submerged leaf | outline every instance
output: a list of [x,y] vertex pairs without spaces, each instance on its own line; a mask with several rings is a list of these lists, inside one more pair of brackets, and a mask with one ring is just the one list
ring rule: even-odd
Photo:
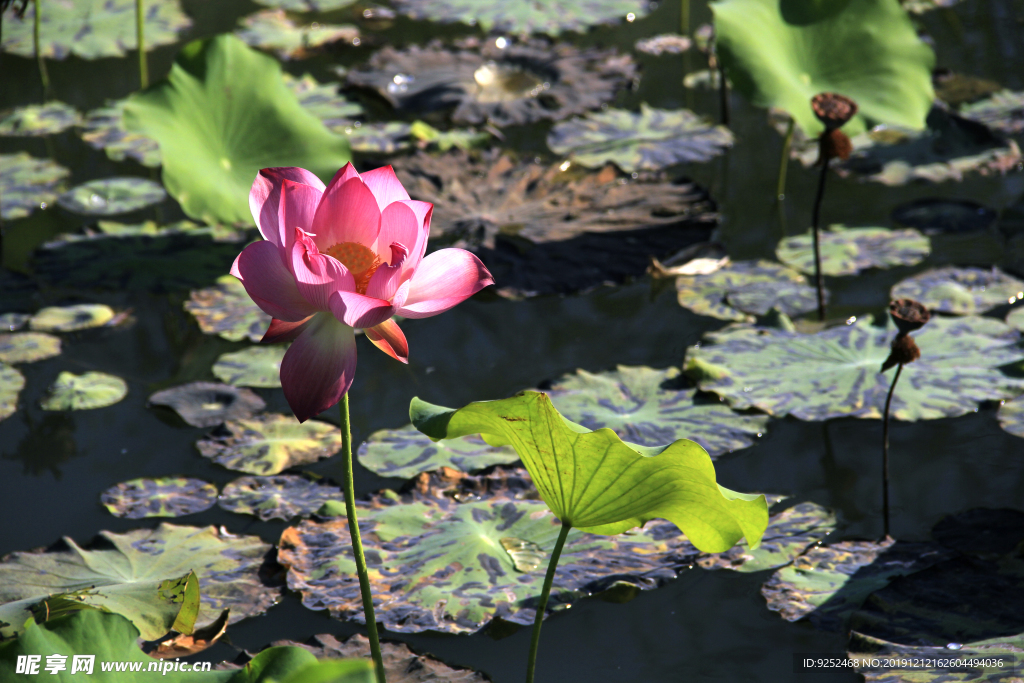
[[189,300],[184,303],[184,309],[193,315],[204,334],[215,334],[230,341],[241,341],[246,338],[253,342],[259,342],[269,326],[271,318],[258,307],[247,294],[240,281],[235,276],[225,275],[217,279],[217,284],[213,287],[192,291]]
[[412,478],[421,473],[439,470],[444,467],[464,472],[472,472],[501,464],[512,464],[518,461],[519,457],[513,448],[506,446],[490,446],[477,435],[434,441],[424,435],[411,425],[398,429],[387,429],[374,432],[358,447],[357,456],[360,464],[379,475],[387,477]]
[[94,180],[75,187],[58,197],[58,204],[69,211],[80,214],[105,216],[135,211],[163,201],[168,195],[159,184],[147,179],[135,177],[121,177]]
[[[820,246],[821,270],[824,275],[835,276],[851,275],[870,268],[886,268],[903,265],[917,265],[931,253],[931,240],[914,229],[892,230],[876,227],[848,228],[842,225],[833,225],[819,234]],[[809,275],[815,272],[814,263],[813,236],[810,231],[802,235],[785,237],[776,248],[776,254],[780,261]]]
[[0,115],[0,136],[20,137],[25,136],[42,136],[55,134],[80,124],[81,118],[78,112],[71,106],[59,101],[51,101],[41,105],[30,105],[16,108],[5,115]]
[[109,406],[118,403],[127,395],[128,387],[124,380],[116,376],[94,371],[77,375],[63,370],[49,389],[49,395],[40,403],[44,410],[58,411],[95,409]]
[[9,334],[0,334],[0,362],[11,364],[39,361],[59,355],[61,351],[61,340],[56,336],[39,332],[21,332]]
[[296,516],[307,517],[317,511],[329,500],[344,500],[343,493],[339,488],[301,476],[293,475],[272,476],[245,476],[231,482],[224,487],[218,501],[220,507],[231,512],[253,515],[264,521],[275,519],[289,520]]
[[63,185],[62,181],[70,175],[70,170],[48,159],[37,159],[24,152],[19,152],[14,154],[0,154],[0,219],[9,220],[26,217],[37,209],[44,209],[55,201]]
[[197,442],[197,447],[202,455],[227,468],[252,474],[272,475],[294,466],[310,464],[329,457],[337,453],[341,446],[338,429],[329,423],[312,420],[300,424],[292,415],[265,414],[249,418],[228,420],[205,439]]
[[124,110],[126,99],[109,102],[106,107],[97,109],[88,113],[82,126],[81,136],[83,140],[95,149],[104,149],[108,157],[116,162],[130,158],[147,167],[157,167],[161,165],[161,156],[159,146],[155,140],[139,133],[127,131],[124,120]]
[[909,298],[920,302],[933,311],[963,315],[981,314],[999,306],[1008,304],[1024,297],[1024,282],[1004,273],[996,268],[960,268],[952,266],[928,270],[903,280],[894,285],[890,293],[892,299]]
[[222,381],[233,386],[245,386],[263,388],[271,388],[280,387],[280,368],[287,346],[282,345],[251,346],[236,352],[226,353],[219,356],[212,369],[213,374]]
[[265,408],[265,402],[256,394],[250,390],[217,383],[203,382],[195,382],[163,390],[155,393],[149,397],[149,404],[167,406],[174,410],[186,423],[198,427],[211,427],[232,419],[241,419],[248,418]]
[[677,299],[680,305],[696,313],[725,320],[744,321],[753,321],[755,316],[763,316],[774,308],[790,316],[795,316],[813,310],[817,305],[816,293],[801,273],[790,268],[764,260],[732,262],[709,274],[683,275],[676,278]]
[[45,308],[33,315],[29,322],[30,329],[35,331],[54,332],[69,332],[107,325],[114,317],[115,313],[110,307],[104,304],[79,304],[70,306]]
[[25,384],[25,378],[18,370],[0,361],[0,421],[16,413],[18,397]]
[[243,41],[251,46],[275,51],[282,59],[305,57],[310,49],[341,41],[358,44],[359,32],[357,27],[350,25],[339,25],[315,23],[303,26],[295,24],[280,8],[276,10],[264,10],[240,19],[238,23],[240,27],[235,33]]
[[182,477],[165,477],[156,479],[138,478],[120,483],[104,491],[99,498],[101,503],[113,516],[133,519],[156,517],[178,517],[203,511],[215,506],[218,494],[216,486],[202,480]]

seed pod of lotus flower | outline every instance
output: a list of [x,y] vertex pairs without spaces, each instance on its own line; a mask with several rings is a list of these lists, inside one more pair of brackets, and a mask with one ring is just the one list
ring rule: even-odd
[[930,318],[930,312],[924,305],[917,301],[909,299],[892,300],[889,306],[890,316],[902,335],[921,328]]
[[816,116],[826,127],[826,131],[836,130],[849,121],[858,112],[858,105],[851,99],[840,94],[827,92],[815,95],[810,102]]

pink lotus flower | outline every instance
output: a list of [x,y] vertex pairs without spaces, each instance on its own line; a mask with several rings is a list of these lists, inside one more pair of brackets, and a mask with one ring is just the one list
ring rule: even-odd
[[295,167],[261,169],[255,180],[248,199],[253,216],[265,240],[248,245],[235,261],[230,272],[239,279],[254,302],[273,318],[263,342],[295,340],[283,358],[280,375],[285,397],[300,423],[337,403],[352,385],[356,364],[355,328],[363,329],[368,339],[385,353],[407,364],[408,346],[404,334],[391,317],[422,318],[442,313],[494,282],[489,272],[476,256],[462,249],[443,249],[424,257],[433,204],[411,200],[390,165],[359,175],[349,163],[326,186],[311,172]]

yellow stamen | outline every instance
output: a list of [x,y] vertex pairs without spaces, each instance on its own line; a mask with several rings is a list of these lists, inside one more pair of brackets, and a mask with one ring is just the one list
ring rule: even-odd
[[371,277],[381,264],[380,259],[371,249],[359,243],[351,242],[343,242],[331,246],[324,252],[342,263],[352,274],[355,279],[356,288],[359,293],[365,294]]

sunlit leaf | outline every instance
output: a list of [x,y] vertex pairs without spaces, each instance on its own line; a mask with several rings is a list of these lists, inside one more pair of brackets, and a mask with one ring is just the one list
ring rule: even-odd
[[733,262],[709,274],[679,276],[676,280],[677,298],[680,305],[696,313],[725,320],[744,321],[753,321],[755,316],[763,316],[773,308],[794,316],[813,310],[817,304],[815,289],[809,285],[806,277],[796,270],[767,260]]
[[200,329],[206,334],[215,334],[230,341],[240,341],[244,339],[254,342],[259,342],[269,326],[271,318],[260,309],[246,293],[240,281],[235,276],[225,275],[217,279],[217,284],[213,287],[192,291],[189,300],[184,303],[184,308],[195,317]]
[[100,502],[113,516],[133,519],[156,517],[178,517],[203,511],[215,505],[218,493],[214,485],[202,480],[182,477],[163,477],[158,479],[142,478],[134,479],[122,482],[104,491],[100,496]]
[[25,385],[25,378],[18,370],[0,361],[0,421],[16,413],[19,394]]
[[44,308],[33,315],[29,322],[30,329],[35,331],[52,332],[68,332],[103,326],[109,323],[114,317],[115,313],[110,307],[104,304],[79,304],[70,306]]
[[499,464],[513,464],[520,458],[510,446],[491,446],[475,435],[435,442],[417,430],[410,424],[402,428],[380,430],[370,435],[359,447],[357,454],[359,462],[368,469],[384,477],[412,478],[421,473],[437,470],[446,467],[465,472],[472,472]]
[[358,44],[359,32],[358,28],[352,25],[339,25],[316,23],[303,26],[295,23],[279,8],[278,10],[264,10],[239,19],[239,28],[235,33],[241,40],[251,46],[274,51],[283,59],[308,57],[307,51],[333,43],[341,42]]
[[149,397],[149,404],[166,406],[172,409],[188,424],[198,427],[211,427],[232,419],[242,419],[250,417],[265,408],[265,402],[256,394],[250,390],[229,385],[206,382],[195,382],[159,391]]
[[128,387],[124,380],[118,377],[101,372],[93,371],[77,375],[63,370],[50,388],[47,397],[40,402],[44,410],[62,411],[67,410],[86,410],[106,407],[119,402],[127,395]]
[[313,463],[333,455],[341,448],[341,440],[338,428],[328,423],[312,420],[300,423],[291,415],[265,414],[253,417],[227,421],[206,438],[196,443],[200,453],[226,468],[252,474],[267,475],[277,474],[291,467]]
[[56,134],[81,123],[81,115],[71,106],[59,101],[51,101],[41,105],[29,105],[17,108],[4,114],[0,114],[0,136],[20,137],[25,136],[42,136]]
[[163,201],[168,196],[159,184],[147,179],[135,177],[121,177],[94,180],[75,187],[61,195],[56,202],[62,207],[77,214],[105,216],[135,211]]
[[245,386],[263,388],[271,388],[280,387],[280,366],[287,348],[285,345],[251,346],[239,351],[222,354],[214,364],[212,371],[217,378],[226,383],[235,386]]
[[12,154],[0,154],[0,219],[11,220],[28,216],[37,209],[46,207],[54,202],[62,188],[64,179],[71,175],[69,170],[48,159],[37,159],[23,152]]
[[[903,265],[915,265],[925,259],[931,252],[931,244],[929,239],[914,229],[892,230],[876,227],[848,228],[842,225],[833,225],[820,233],[821,272],[828,276],[851,275],[870,268],[886,268]],[[801,235],[784,238],[776,248],[776,254],[780,261],[802,272],[810,274],[814,273],[813,235],[809,231]]]
[[10,334],[0,334],[0,362],[12,364],[38,361],[60,355],[61,351],[61,342],[58,337],[46,333],[36,332],[19,332]]
[[517,34],[544,33],[555,35],[565,31],[585,32],[591,25],[617,23],[628,17],[642,17],[648,12],[648,4],[638,0],[585,0],[578,2],[567,0],[506,0],[500,3],[483,2],[479,0],[396,0],[396,7],[403,13],[420,20],[467,23],[474,26],[478,25],[486,32],[497,31]]
[[951,266],[928,270],[900,281],[891,290],[891,299],[909,298],[919,301],[933,311],[962,315],[981,314],[999,306],[1011,303],[1024,296],[1024,282],[1005,273],[994,267],[990,269],[972,267],[961,268]]
[[307,517],[317,511],[329,500],[343,501],[343,495],[340,488],[297,475],[280,475],[276,476],[245,476],[226,484],[218,500],[219,507],[231,512],[253,515],[264,521],[275,519],[289,520],[297,516]]

